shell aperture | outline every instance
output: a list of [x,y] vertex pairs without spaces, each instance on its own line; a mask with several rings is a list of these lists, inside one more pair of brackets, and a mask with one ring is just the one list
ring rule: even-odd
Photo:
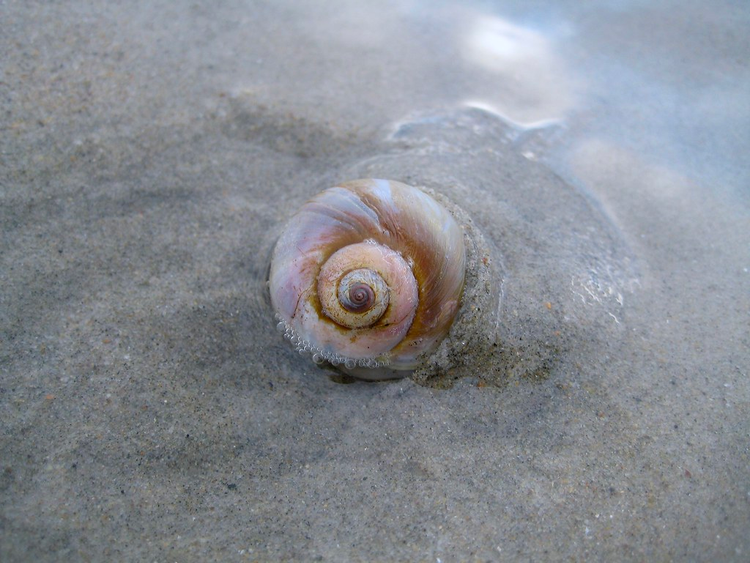
[[301,353],[310,353],[318,363],[325,360],[362,379],[385,379],[404,376],[419,366],[421,359],[434,350],[447,333],[459,308],[464,279],[466,255],[461,227],[444,207],[424,191],[395,181],[366,179],[347,182],[321,192],[302,207],[287,225],[274,250],[269,279],[271,301],[279,321],[279,327]]

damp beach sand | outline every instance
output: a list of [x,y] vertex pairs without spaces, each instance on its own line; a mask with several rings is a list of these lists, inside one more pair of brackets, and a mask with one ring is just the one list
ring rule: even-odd
[[[686,560],[747,561],[750,556],[750,226],[748,6],[730,2],[493,2],[409,2],[378,5],[368,2],[71,2],[1,2],[0,7],[0,427],[0,561],[653,561]],[[458,205],[489,250],[469,265],[499,298],[463,311],[461,330],[451,336],[466,352],[458,362],[439,356],[413,378],[381,383],[356,382],[301,355],[277,332],[267,285],[271,252],[284,224],[308,198],[337,182],[382,176],[432,190]]]

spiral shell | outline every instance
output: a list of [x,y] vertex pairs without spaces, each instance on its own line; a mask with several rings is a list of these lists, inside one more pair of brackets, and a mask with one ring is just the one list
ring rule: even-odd
[[279,327],[301,353],[311,353],[315,362],[327,361],[358,377],[365,379],[384,379],[404,376],[419,366],[421,360],[434,350],[447,333],[458,310],[464,281],[466,257],[462,230],[449,212],[431,196],[419,189],[391,180],[364,179],[347,182],[322,192],[306,203],[290,221],[275,247],[269,278],[271,301],[279,320]]

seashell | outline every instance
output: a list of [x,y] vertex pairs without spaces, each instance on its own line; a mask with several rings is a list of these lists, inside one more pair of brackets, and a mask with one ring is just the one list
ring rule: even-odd
[[361,379],[385,379],[403,377],[418,367],[447,334],[459,308],[465,276],[466,254],[462,229],[448,210],[422,190],[392,180],[366,179],[346,182],[322,192],[306,203],[288,223],[274,250],[269,279],[271,301],[279,322],[278,327],[301,353],[309,353],[317,364],[326,361]]

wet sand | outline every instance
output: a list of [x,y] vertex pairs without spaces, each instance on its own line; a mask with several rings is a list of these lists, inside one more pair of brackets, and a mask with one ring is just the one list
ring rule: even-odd
[[[15,3],[3,5],[2,58],[0,380],[0,557],[5,561],[109,560],[244,561],[746,560],[750,551],[750,472],[747,467],[750,426],[750,215],[747,196],[747,69],[744,8],[687,4],[681,17],[669,5],[601,4],[590,19],[561,3],[536,11],[510,2],[493,14],[446,4],[427,11],[419,3],[389,10],[346,4],[265,5],[237,0],[205,8],[182,2],[108,5]],[[465,336],[478,335],[449,373],[385,383],[350,382],[300,355],[277,333],[265,286],[271,250],[283,224],[308,197],[336,182],[362,176],[387,176],[436,190],[463,208],[492,248],[502,299],[492,321],[478,320]],[[694,30],[689,16],[712,25]]]

